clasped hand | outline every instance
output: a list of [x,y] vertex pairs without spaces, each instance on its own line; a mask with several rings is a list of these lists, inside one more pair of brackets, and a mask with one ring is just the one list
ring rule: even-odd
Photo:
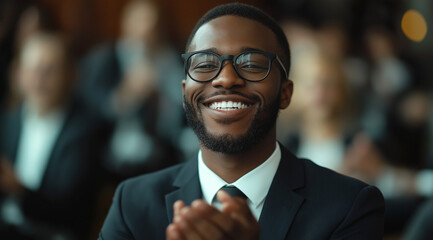
[[248,240],[257,240],[259,237],[259,225],[248,206],[246,200],[236,197],[234,198],[223,191],[219,191],[217,197],[222,205],[221,211],[214,207],[208,204],[203,200],[195,200],[190,206],[186,206],[182,201],[176,201],[173,206],[174,210],[174,214],[173,223],[168,226],[166,230],[166,240],[213,240],[225,239]]

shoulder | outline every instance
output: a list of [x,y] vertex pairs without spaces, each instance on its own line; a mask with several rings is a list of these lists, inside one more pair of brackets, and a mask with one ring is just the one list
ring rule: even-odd
[[115,43],[109,42],[111,43],[105,43],[98,46],[93,49],[86,55],[82,58],[79,65],[80,69],[80,71],[88,74],[88,72],[95,68],[99,69],[99,68],[114,64],[117,60],[116,47]]
[[351,177],[340,174],[334,171],[317,165],[311,161],[306,159],[299,159],[304,162],[305,176],[305,191],[309,192],[316,197],[324,199],[321,200],[330,199],[327,201],[335,201],[340,203],[340,204],[345,202],[349,205],[360,194],[365,194],[376,197],[379,200],[383,198],[379,190],[375,187],[367,184],[361,181]]
[[173,182],[178,174],[182,169],[184,164],[180,164],[166,169],[125,180],[117,187],[113,202],[107,216],[101,231],[101,237],[102,235],[107,239],[164,239],[165,227],[169,224],[169,220],[167,213],[169,207],[166,204],[165,196],[174,190]]
[[118,188],[116,191],[116,195],[120,195],[118,197],[127,199],[133,203],[139,203],[143,201],[144,197],[149,200],[156,198],[160,200],[164,198],[166,194],[174,190],[173,183],[179,172],[185,164],[183,163],[161,170],[155,172],[149,173],[132,178],[126,180],[119,184]]
[[316,186],[328,185],[332,188],[342,188],[340,187],[347,188],[357,188],[355,189],[361,188],[367,186],[367,184],[361,181],[351,177],[343,175],[332,170],[318,165],[310,160],[306,159],[299,159],[303,161],[305,172],[305,180],[310,182],[314,182]]
[[109,132],[111,126],[109,122],[103,118],[94,111],[91,111],[88,106],[83,103],[81,99],[73,97],[65,112],[65,131],[72,133],[77,136],[93,136],[99,134],[103,135],[102,132]]
[[85,59],[92,59],[92,60],[104,58],[111,56],[115,54],[115,43],[111,42],[107,43],[104,43],[93,48],[84,58]]
[[114,196],[112,208],[118,209],[125,222],[129,226],[135,226],[139,223],[147,223],[149,226],[158,222],[168,220],[168,218],[163,218],[156,220],[148,216],[166,216],[167,212],[166,199],[166,195],[177,188],[173,186],[173,182],[183,165],[181,164],[169,168],[152,173],[146,174],[123,181],[117,188]]
[[[305,167],[305,187],[298,190],[299,194],[303,195],[305,208],[320,219],[327,219],[328,223],[335,223],[341,228],[354,225],[356,221],[363,222],[363,226],[371,226],[368,222],[375,223],[380,226],[383,225],[383,217],[385,205],[383,196],[379,190],[375,187],[358,180],[319,166],[309,160],[301,159]],[[381,232],[379,228],[374,232]]]
[[[371,211],[383,214],[384,204],[384,200],[380,191],[375,187],[348,176],[345,176],[327,168],[321,167],[309,160],[298,158],[285,149],[282,150],[284,159],[282,166],[285,174],[294,176],[282,177],[278,177],[281,179],[286,179],[287,183],[284,185],[290,185],[294,192],[298,194],[304,199],[303,204],[303,209],[310,214],[316,215],[320,219],[328,219],[331,223],[330,215],[336,224],[346,218],[352,210],[359,213],[365,211]],[[297,182],[295,185],[290,182]]]

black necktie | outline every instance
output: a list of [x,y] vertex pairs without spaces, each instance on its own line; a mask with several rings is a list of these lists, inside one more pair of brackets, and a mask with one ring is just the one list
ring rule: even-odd
[[225,186],[220,189],[222,190],[229,194],[230,196],[235,197],[245,198],[245,199],[247,198],[245,194],[236,187],[234,186]]

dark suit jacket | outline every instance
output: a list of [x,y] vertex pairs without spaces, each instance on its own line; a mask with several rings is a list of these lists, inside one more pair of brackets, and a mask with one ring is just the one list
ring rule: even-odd
[[[183,113],[180,83],[184,76],[183,68],[179,57],[171,52],[168,54],[152,58],[152,61],[155,65],[155,70],[158,74],[157,85],[157,94],[140,103],[136,113],[142,120],[144,129],[152,135],[161,137],[168,141],[175,140],[172,144],[177,144],[177,137],[182,128],[184,114]],[[111,106],[113,92],[119,87],[126,73],[122,71],[115,43],[108,43],[100,46],[85,57],[80,64],[79,77],[79,95],[89,106],[106,118],[110,120],[116,120],[116,114]],[[173,94],[173,89],[178,89],[177,94]]]
[[[381,239],[383,231],[384,200],[378,189],[351,178],[343,176],[325,168],[320,167],[308,160],[298,159],[282,146],[282,159],[267,196],[259,221],[261,234],[260,239],[266,240],[295,239]],[[101,231],[99,239],[110,240],[143,239],[165,239],[165,229],[172,219],[173,215],[173,203],[179,199],[189,204],[194,200],[202,197],[197,168],[197,159],[167,169],[128,180],[120,184],[117,190],[110,210]]]
[[419,240],[430,239],[433,235],[433,197],[424,203],[416,212],[413,216],[412,219],[408,225],[407,229],[405,231],[404,237],[401,239],[408,240]]
[[[103,123],[81,108],[75,101],[68,110],[65,121],[51,153],[40,188],[36,191],[28,191],[23,199],[22,206],[27,217],[39,224],[41,223],[53,230],[58,229],[70,230],[76,232],[80,232],[88,228],[91,212],[92,196],[96,190],[98,177],[97,170],[98,158],[103,142]],[[22,126],[22,112],[20,108],[6,116],[2,127],[0,153],[15,164]]]

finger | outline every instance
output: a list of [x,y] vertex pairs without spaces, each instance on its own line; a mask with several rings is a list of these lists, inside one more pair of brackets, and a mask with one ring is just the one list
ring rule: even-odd
[[251,210],[250,209],[247,203],[247,200],[242,198],[236,197],[231,197],[230,195],[223,191],[218,191],[217,196],[218,200],[221,202],[222,206],[222,212],[225,213],[230,214],[234,212],[240,212],[248,216],[250,215],[252,216]]
[[181,232],[179,228],[176,224],[170,224],[166,229],[166,240],[182,240],[184,239],[181,234]]
[[177,201],[173,204],[174,213],[174,217],[175,216],[179,215],[180,212],[183,207],[185,207],[185,205],[183,201],[179,200]]
[[199,209],[203,207],[211,210],[215,210],[217,214],[218,211],[212,207],[202,200],[197,200],[192,203],[190,208],[181,212],[181,216],[187,219],[190,225],[192,225],[199,235],[206,239],[227,239],[227,235],[224,233],[223,229],[219,227],[219,225],[212,220],[212,216],[205,213],[212,213],[212,211],[203,211]]
[[217,195],[218,200],[222,203],[222,212],[228,214],[233,218],[241,223],[242,225],[247,227],[251,225],[256,225],[257,221],[247,203],[247,200],[242,198],[235,197],[235,198],[231,197],[230,195],[223,191],[221,191],[217,193]]
[[189,207],[185,207],[180,211],[179,215],[174,217],[174,223],[178,226],[183,237],[188,240],[198,240],[203,239],[199,233],[195,228],[188,220],[185,216],[185,215],[190,209]]
[[[205,201],[201,200],[196,200],[193,204],[192,209],[194,209],[196,213],[207,220],[214,228],[208,231],[214,231],[218,237],[222,237],[222,239],[227,239],[232,233],[237,231],[239,226],[240,226],[229,214],[225,214],[220,211],[214,207],[209,205]],[[222,233],[216,233],[220,231]]]
[[[232,198],[229,196],[230,199],[234,201],[233,204],[244,205],[237,208],[243,208],[247,211],[236,211],[230,214],[224,213],[212,206],[208,205],[205,201],[201,200],[197,200],[193,202],[191,209],[197,210],[193,212],[203,216],[215,225],[211,225],[216,229],[206,229],[206,231],[215,231],[212,239],[239,239],[240,236],[248,236],[244,239],[256,239],[258,235],[259,231],[259,225],[257,221],[250,211],[248,206],[245,200],[240,198]],[[210,236],[208,235],[202,235],[205,236]]]

